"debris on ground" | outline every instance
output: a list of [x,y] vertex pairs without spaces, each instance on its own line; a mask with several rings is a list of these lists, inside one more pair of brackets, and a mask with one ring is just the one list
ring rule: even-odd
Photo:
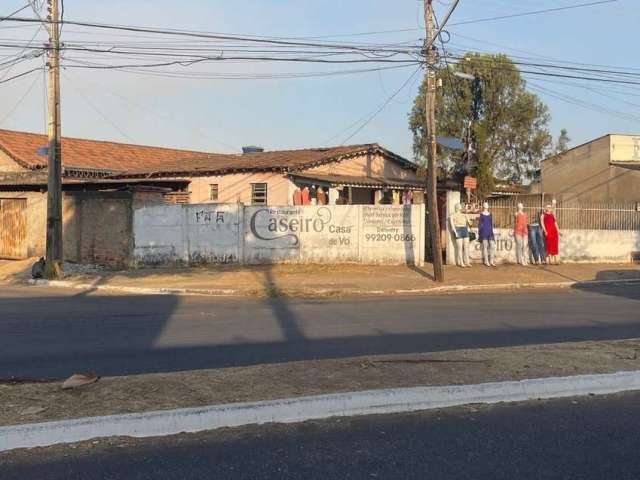
[[79,387],[87,385],[96,382],[99,378],[96,373],[92,372],[86,373],[74,374],[64,381],[61,389],[70,389]]

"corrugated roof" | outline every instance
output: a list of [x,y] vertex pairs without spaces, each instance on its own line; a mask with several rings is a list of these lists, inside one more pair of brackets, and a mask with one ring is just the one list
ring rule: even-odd
[[[87,169],[110,172],[115,176],[147,176],[180,175],[199,173],[223,173],[240,170],[299,169],[370,151],[380,152],[408,168],[412,168],[413,164],[407,160],[375,144],[365,144],[324,148],[273,151],[245,154],[220,154],[82,139],[64,137],[62,141],[63,159],[63,167],[68,170],[79,169]],[[31,169],[46,168],[47,158],[37,154],[37,150],[47,146],[47,139],[45,135],[5,130],[0,130],[0,148],[21,166]]]

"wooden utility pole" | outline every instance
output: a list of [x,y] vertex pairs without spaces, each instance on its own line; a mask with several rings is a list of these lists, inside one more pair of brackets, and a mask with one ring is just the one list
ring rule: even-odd
[[426,72],[427,90],[425,96],[425,130],[427,134],[427,204],[434,274],[435,281],[444,282],[444,272],[442,256],[440,224],[437,197],[437,151],[435,114],[436,86],[435,65],[436,61],[435,38],[432,0],[424,0],[424,15],[426,31],[425,51],[426,62],[425,66]]
[[59,9],[58,0],[47,0],[49,29],[48,62],[48,173],[47,200],[46,247],[46,259],[45,276],[50,279],[62,277],[63,272],[62,192],[61,183],[62,168],[61,147],[60,94],[60,38]]

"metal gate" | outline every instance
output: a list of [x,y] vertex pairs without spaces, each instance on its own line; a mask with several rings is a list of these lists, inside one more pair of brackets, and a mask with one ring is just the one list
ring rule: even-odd
[[17,259],[22,259],[27,258],[27,224],[26,220],[27,204],[26,199],[4,199],[0,198],[0,258]]

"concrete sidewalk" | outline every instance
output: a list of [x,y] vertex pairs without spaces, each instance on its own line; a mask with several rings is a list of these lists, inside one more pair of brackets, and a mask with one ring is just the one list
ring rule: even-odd
[[[428,263],[423,267],[403,266],[335,265],[285,265],[262,266],[218,266],[183,268],[152,268],[123,271],[110,271],[69,265],[64,282],[52,283],[52,286],[120,290],[143,293],[184,293],[218,295],[258,296],[336,296],[386,294],[416,294],[434,292],[447,292],[465,289],[496,289],[538,287],[558,288],[584,282],[640,281],[640,267],[630,264],[568,264],[557,266],[528,266],[506,265],[493,268],[477,265],[468,269],[446,267],[446,282],[440,285],[432,280],[432,266]],[[0,263],[0,281],[24,284],[30,277],[30,261]]]

